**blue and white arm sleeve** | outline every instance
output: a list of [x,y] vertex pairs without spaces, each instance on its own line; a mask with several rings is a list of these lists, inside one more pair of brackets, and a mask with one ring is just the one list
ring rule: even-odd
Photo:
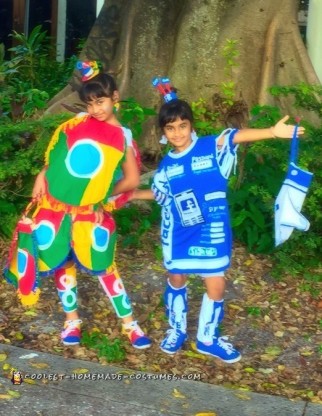
[[[228,178],[233,168],[235,173],[236,168],[237,164],[237,151],[238,145],[234,145],[233,139],[238,130],[236,129],[225,129],[216,139],[216,156],[217,160],[221,173],[223,177]],[[220,139],[224,136],[224,143],[220,146],[217,145],[219,139]]]
[[309,187],[312,180],[313,175],[312,173],[301,169],[293,163],[290,163],[286,177],[280,190],[275,202],[275,246],[278,246],[287,240],[293,232],[294,228],[301,231],[306,231],[309,229],[310,225],[309,221],[301,214],[301,210]]
[[171,204],[173,198],[172,197],[170,192],[170,188],[168,182],[164,169],[160,169],[155,174],[151,188],[154,194],[155,200],[159,205],[163,206],[167,206]]

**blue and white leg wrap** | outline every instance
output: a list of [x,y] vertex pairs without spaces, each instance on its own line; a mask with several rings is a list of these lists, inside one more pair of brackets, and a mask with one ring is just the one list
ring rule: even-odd
[[178,330],[182,332],[182,333],[186,333],[187,325],[187,313],[188,309],[187,294],[187,290],[186,285],[181,288],[174,288],[168,280],[164,296],[164,301],[167,315],[170,327]]
[[285,179],[275,202],[275,245],[278,246],[287,240],[295,229],[302,231],[306,231],[309,229],[310,225],[309,221],[301,214],[301,210],[309,187],[312,180],[313,174],[307,171],[301,169],[293,163],[290,163],[286,178]]
[[219,335],[219,331],[218,327],[220,323],[224,317],[224,300],[218,301],[211,300],[208,296],[206,292],[203,297],[199,318],[199,322],[197,336],[198,341],[207,344],[213,344],[213,338],[217,338]]
[[293,232],[294,228],[300,231],[307,231],[310,225],[309,221],[300,213],[309,187],[311,183],[313,175],[311,172],[305,171],[299,168],[297,164],[299,141],[297,135],[298,126],[296,126],[293,135],[291,143],[290,158],[287,174],[280,191],[275,202],[275,246],[278,246],[287,240]]

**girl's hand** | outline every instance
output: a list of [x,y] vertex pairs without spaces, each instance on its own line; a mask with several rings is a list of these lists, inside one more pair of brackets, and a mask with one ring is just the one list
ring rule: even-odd
[[99,207],[97,211],[95,213],[95,223],[101,225],[104,219],[104,211],[102,207]]
[[37,176],[35,182],[32,192],[32,199],[38,201],[43,197],[46,191],[45,171],[45,169],[43,169]]
[[[276,125],[270,128],[273,137],[276,138],[292,138],[294,133],[295,125],[287,125],[286,122],[289,118],[289,116],[286,116],[276,123]],[[298,126],[297,135],[297,136],[302,135],[304,134],[305,130],[305,128],[301,126]]]

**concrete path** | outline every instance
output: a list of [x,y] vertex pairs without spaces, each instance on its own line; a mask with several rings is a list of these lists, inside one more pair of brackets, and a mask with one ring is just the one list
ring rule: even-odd
[[[230,389],[191,380],[171,380],[171,375],[163,374],[141,373],[114,366],[104,366],[94,362],[72,359],[66,359],[60,356],[0,344],[1,369],[0,382],[0,415],[13,416],[64,416],[79,415],[94,416],[98,415],[141,416],[167,415],[200,416],[322,416],[322,405],[309,403],[302,401],[291,401],[285,398]],[[13,385],[7,370],[8,364],[23,373],[23,382],[19,385]]]

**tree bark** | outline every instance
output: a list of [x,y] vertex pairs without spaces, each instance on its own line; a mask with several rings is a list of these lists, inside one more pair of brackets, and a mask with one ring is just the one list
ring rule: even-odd
[[[194,0],[106,0],[81,54],[80,59],[97,60],[102,62],[105,70],[113,73],[116,77],[122,98],[133,97],[143,105],[158,108],[161,103],[161,98],[151,85],[151,79],[155,76],[168,75],[178,90],[179,96],[190,101],[202,98],[209,102],[215,93],[219,94],[221,83],[228,80],[224,69],[226,62],[222,55],[222,51],[228,39],[238,41],[238,66],[233,68],[231,79],[236,83],[236,97],[242,96],[249,108],[258,103],[282,106],[283,111],[295,116],[291,98],[276,99],[270,96],[268,88],[274,85],[293,85],[300,82],[320,84],[300,35],[297,20],[298,0]],[[61,104],[77,105],[78,101],[76,91],[78,82],[76,72],[70,84],[54,98],[49,111],[54,112],[62,110]],[[152,129],[152,121],[147,129]]]

